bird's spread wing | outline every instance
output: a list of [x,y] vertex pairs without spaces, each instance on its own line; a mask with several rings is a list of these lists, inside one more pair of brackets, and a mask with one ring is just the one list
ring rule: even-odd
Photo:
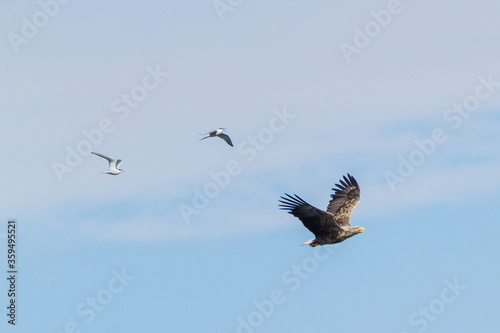
[[110,164],[114,162],[116,162],[116,160],[114,158],[104,155],[98,153],[92,152],[92,154],[96,155],[105,159],[109,161]]
[[120,164],[123,162],[121,161],[123,160],[119,159],[115,161],[117,162],[116,163],[115,168],[118,169]]
[[300,219],[306,228],[316,235],[320,234],[328,230],[330,232],[337,230],[340,231],[341,227],[336,223],[332,215],[313,206],[312,206],[296,195],[292,196],[288,194],[284,194],[288,197],[281,197],[282,200],[279,200],[281,209],[286,210],[294,216]]
[[351,175],[347,174],[347,178],[345,175],[340,181],[341,184],[334,184],[338,187],[331,189],[335,191],[335,193],[331,195],[331,199],[327,208],[327,212],[333,215],[334,218],[338,225],[342,227],[350,227],[350,219],[355,207],[360,203],[360,189],[358,183]]
[[229,136],[225,134],[219,134],[218,136],[228,143],[229,145],[233,147],[232,141],[231,140]]

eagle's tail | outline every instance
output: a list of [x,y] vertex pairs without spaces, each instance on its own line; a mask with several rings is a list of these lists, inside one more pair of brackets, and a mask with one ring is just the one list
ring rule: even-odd
[[308,245],[310,245],[312,247],[318,246],[319,244],[315,239],[311,239],[305,242],[306,243],[301,244],[301,246]]

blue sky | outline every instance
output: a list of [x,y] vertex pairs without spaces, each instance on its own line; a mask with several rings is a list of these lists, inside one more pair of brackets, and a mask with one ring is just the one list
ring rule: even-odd
[[[2,111],[0,115],[0,148],[5,159],[0,165],[0,233],[5,236],[8,219],[17,219],[18,287],[16,328],[1,320],[2,330],[24,332],[300,332],[305,330],[351,332],[461,332],[497,330],[500,271],[493,256],[500,251],[498,217],[500,153],[499,145],[500,63],[498,3],[494,1],[458,2],[404,1],[310,2],[264,1],[117,2],[41,0],[0,5]],[[295,218],[277,209],[278,197],[284,193],[296,193],[311,204],[325,210],[333,186],[346,173],[353,175],[361,186],[361,200],[351,224],[366,227],[366,232],[338,245],[313,248],[298,245],[314,236]],[[105,175],[106,162],[88,152],[95,151],[123,159],[124,173],[116,177]],[[232,148],[216,138],[199,142],[200,134],[220,127],[226,127],[236,147]],[[6,239],[2,237],[3,258],[0,265],[6,274]],[[5,310],[8,286],[5,280],[0,286]]]

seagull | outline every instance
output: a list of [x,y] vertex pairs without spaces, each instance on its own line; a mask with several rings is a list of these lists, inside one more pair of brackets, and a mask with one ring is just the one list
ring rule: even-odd
[[118,168],[122,161],[121,159],[116,160],[113,158],[108,156],[93,152],[90,152],[93,154],[103,158],[109,161],[109,170],[106,172],[103,173],[113,175],[118,175],[123,172],[125,171],[123,170]]
[[335,184],[337,187],[332,189],[335,193],[331,195],[331,199],[327,208],[326,212],[315,207],[309,204],[297,195],[293,196],[285,193],[286,197],[281,196],[280,205],[281,209],[285,210],[294,216],[300,219],[304,226],[312,232],[316,238],[307,241],[302,245],[309,245],[313,247],[320,245],[339,243],[359,233],[363,233],[366,229],[358,226],[350,227],[350,219],[353,212],[360,201],[360,189],[358,183],[351,175],[348,174],[340,180],[340,184]]
[[231,146],[233,147],[232,141],[231,140],[229,136],[223,133],[225,130],[225,128],[219,128],[219,129],[209,132],[210,133],[200,134],[201,135],[207,135],[198,141],[200,141],[210,137],[214,137],[216,136],[222,139],[226,142]]

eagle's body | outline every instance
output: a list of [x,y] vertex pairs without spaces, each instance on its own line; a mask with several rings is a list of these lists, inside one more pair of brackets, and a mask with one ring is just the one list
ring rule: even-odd
[[363,227],[350,227],[350,218],[355,208],[360,203],[360,190],[355,178],[349,175],[345,176],[340,181],[341,184],[336,184],[337,188],[332,188],[336,192],[332,195],[326,212],[310,205],[297,195],[293,196],[286,194],[287,197],[281,197],[280,203],[280,207],[301,220],[305,227],[315,235],[316,239],[308,241],[303,244],[308,244],[313,247],[318,245],[333,244],[341,242],[348,238],[365,230]]

